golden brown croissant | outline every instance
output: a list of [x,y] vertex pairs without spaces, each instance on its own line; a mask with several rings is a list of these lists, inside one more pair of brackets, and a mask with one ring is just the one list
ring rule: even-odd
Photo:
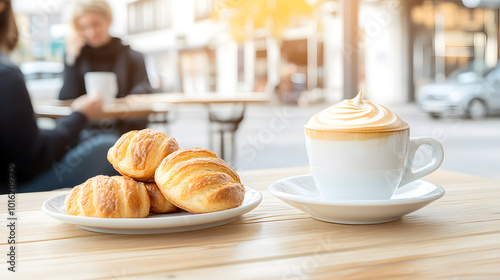
[[140,131],[131,131],[121,136],[114,146],[108,152],[108,160],[119,173],[139,181],[150,182],[154,182],[154,174],[156,169],[164,158],[171,153],[179,149],[178,144],[174,138],[168,138],[166,134],[149,129],[145,129]]
[[156,184],[157,183],[144,183],[150,197],[151,204],[150,211],[152,213],[164,213],[173,212],[177,211],[177,207],[165,198],[165,197]]
[[96,176],[77,186],[68,194],[65,201],[66,213],[70,215],[105,218],[140,218],[148,216],[150,211],[150,199],[146,188],[142,182],[138,182],[128,177],[116,176],[112,177],[104,176]]
[[238,175],[234,169],[213,153],[203,148],[191,148],[189,149],[181,149],[171,154],[164,159],[158,168],[155,174],[155,179],[158,186],[167,199],[179,207],[192,213],[206,213],[219,211],[234,208],[240,206],[243,202],[245,191],[244,187],[241,183]]

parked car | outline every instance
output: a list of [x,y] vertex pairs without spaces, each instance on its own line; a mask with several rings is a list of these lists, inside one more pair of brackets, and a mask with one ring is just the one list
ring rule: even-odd
[[500,64],[493,68],[475,65],[474,63],[470,63],[452,72],[444,82],[438,83],[432,83],[421,88],[417,94],[417,101],[420,108],[434,118],[439,118],[446,114],[457,114],[465,118],[480,119],[484,118],[488,115],[500,113]]
[[35,62],[26,62],[21,64],[20,68],[25,77],[27,88],[32,99],[57,99],[63,83],[63,79],[62,74],[65,66],[62,63],[37,61]]

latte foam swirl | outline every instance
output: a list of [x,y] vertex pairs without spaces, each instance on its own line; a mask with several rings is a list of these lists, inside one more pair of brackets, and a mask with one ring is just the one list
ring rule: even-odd
[[318,113],[309,120],[305,127],[306,129],[322,131],[334,131],[357,132],[385,132],[409,129],[409,126],[395,114],[381,105],[366,101],[361,100],[362,95],[361,91],[356,98],[343,101],[328,108]]

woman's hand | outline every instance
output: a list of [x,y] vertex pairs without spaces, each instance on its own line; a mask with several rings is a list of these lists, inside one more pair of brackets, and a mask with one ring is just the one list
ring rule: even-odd
[[101,116],[103,111],[102,108],[103,102],[102,97],[98,95],[92,96],[87,95],[83,95],[74,100],[71,106],[72,110],[79,112],[85,115],[87,119],[92,120],[96,119]]

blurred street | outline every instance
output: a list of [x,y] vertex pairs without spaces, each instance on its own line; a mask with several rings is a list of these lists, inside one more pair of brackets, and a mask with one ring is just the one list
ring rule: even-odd
[[[240,170],[260,169],[304,166],[308,164],[304,143],[303,126],[311,116],[329,105],[324,104],[306,107],[288,106],[272,106],[254,105],[247,108],[246,116],[237,135],[238,150],[236,167]],[[411,136],[431,136],[440,140],[445,149],[445,158],[442,169],[466,173],[489,178],[500,179],[500,123],[500,117],[491,117],[481,121],[476,121],[454,118],[434,120],[423,113],[413,103],[408,105],[386,106],[395,112],[411,126]],[[179,140],[181,147],[203,146],[208,147],[207,132],[203,129],[208,127],[205,108],[196,106],[186,106],[179,109],[176,113],[175,119],[169,127],[169,136],[174,137]],[[416,156],[416,165],[424,165],[427,158],[425,148]]]

